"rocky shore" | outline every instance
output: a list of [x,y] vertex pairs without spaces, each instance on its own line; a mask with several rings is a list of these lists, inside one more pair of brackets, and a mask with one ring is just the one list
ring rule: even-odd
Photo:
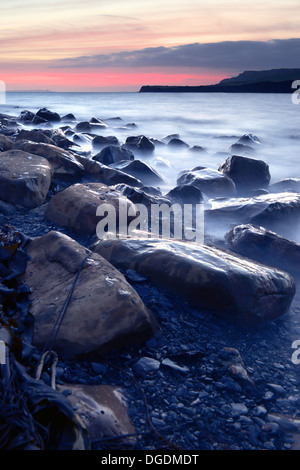
[[[0,449],[99,449],[153,450],[162,449],[193,450],[280,450],[299,449],[300,415],[299,367],[294,344],[300,334],[299,261],[299,242],[294,236],[300,225],[300,180],[293,177],[271,184],[272,168],[254,156],[261,139],[251,134],[241,136],[217,169],[198,166],[180,172],[176,187],[164,192],[164,178],[146,162],[146,157],[165,144],[177,152],[190,147],[176,135],[157,139],[142,135],[134,135],[135,127],[129,124],[127,141],[121,142],[113,133],[117,121],[91,117],[90,122],[78,122],[73,114],[59,116],[56,112],[43,108],[36,113],[24,109],[18,116],[0,115],[0,145],[1,299],[2,307],[0,333],[10,360],[1,369],[2,403]],[[163,239],[135,232],[122,239],[100,239],[96,236],[97,208],[104,203],[115,209],[117,227],[121,225],[120,202],[133,214],[141,204],[149,210],[154,205],[202,205],[204,209],[204,244],[177,238]],[[14,398],[22,401],[27,419],[11,420]],[[91,146],[90,152],[81,147],[87,142]],[[45,363],[40,362],[47,351]]]

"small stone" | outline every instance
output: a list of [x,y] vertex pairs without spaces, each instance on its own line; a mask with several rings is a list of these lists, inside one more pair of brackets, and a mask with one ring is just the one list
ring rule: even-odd
[[155,359],[148,357],[143,357],[133,365],[133,369],[136,374],[143,376],[145,376],[158,370],[160,366],[160,362]]
[[243,415],[248,414],[248,408],[242,403],[232,403],[231,406],[231,408],[234,413],[234,414]]
[[278,394],[282,395],[286,393],[286,391],[281,385],[268,383],[267,386],[274,392]]

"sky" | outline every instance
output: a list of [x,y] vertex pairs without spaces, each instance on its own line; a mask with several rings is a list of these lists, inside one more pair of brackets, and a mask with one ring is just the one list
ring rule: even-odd
[[255,70],[299,67],[300,47],[300,15],[299,0],[111,0],[0,0],[0,80],[5,82],[7,90],[96,91],[138,91],[142,85],[202,85],[218,83],[221,79],[237,75],[245,70]]

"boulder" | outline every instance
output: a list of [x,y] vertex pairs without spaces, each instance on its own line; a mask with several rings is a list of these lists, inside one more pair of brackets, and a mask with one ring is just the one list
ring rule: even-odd
[[18,134],[16,138],[16,142],[20,141],[21,140],[25,140],[34,142],[39,143],[44,143],[48,144],[55,145],[55,142],[49,137],[46,134],[41,131],[35,130],[29,130],[21,129]]
[[131,136],[127,137],[125,144],[129,149],[134,150],[145,153],[151,153],[155,150],[155,146],[147,137],[143,135],[138,135],[140,136]]
[[272,184],[268,187],[269,192],[285,192],[283,191],[292,192],[296,192],[300,193],[300,178],[286,178],[284,179],[276,182]]
[[296,193],[292,193],[284,192],[285,193],[265,194],[256,197],[242,198],[234,198],[226,200],[211,200],[211,207],[207,209],[205,214],[207,226],[215,227],[220,225],[227,231],[235,225],[246,224],[250,223],[254,225],[262,226],[279,234],[288,238],[292,237],[299,232],[300,222],[300,195]]
[[35,116],[36,115],[32,112],[27,110],[23,110],[20,114],[18,118],[16,119],[20,122],[24,123],[28,123],[32,122],[32,121]]
[[204,197],[201,191],[198,187],[190,185],[184,185],[184,184],[175,187],[166,194],[165,195],[166,198],[171,200],[173,204],[174,203],[178,203],[182,205],[185,204],[199,204],[204,202]]
[[176,138],[174,137],[169,140],[167,145],[170,147],[175,148],[181,149],[186,148],[186,149],[189,148],[189,145],[185,142],[179,138]]
[[46,108],[42,108],[35,114],[38,116],[50,122],[60,122],[61,120],[61,119],[58,113],[52,111]]
[[86,179],[90,182],[100,182],[105,184],[109,186],[121,183],[124,183],[136,187],[142,187],[143,185],[141,181],[134,177],[124,172],[114,168],[109,167],[100,163],[85,157],[76,154],[76,159],[83,165],[85,173],[84,175]]
[[101,204],[106,203],[112,205],[116,211],[117,223],[119,219],[119,199],[125,204],[128,210],[130,206],[134,211],[134,206],[122,193],[111,188],[101,183],[87,183],[85,184],[77,183],[56,194],[47,205],[45,212],[45,217],[53,223],[70,229],[84,236],[96,235],[96,228],[98,223],[101,219],[96,214],[97,209]]
[[247,145],[240,143],[233,143],[229,148],[230,153],[234,155],[238,154],[239,155],[254,155],[256,152],[254,148],[248,145]]
[[48,122],[47,120],[42,118],[39,116],[35,115],[31,122],[32,124],[37,125],[42,125],[49,124],[49,120]]
[[[70,290],[74,285],[74,290],[66,311],[54,344],[54,350],[64,357],[74,357],[80,354],[87,354],[94,351],[105,351],[131,344],[141,343],[153,336],[156,326],[156,322],[134,289],[128,284],[123,275],[101,256],[88,250],[72,239],[58,232],[53,231],[44,236],[39,237],[30,242],[26,249],[30,259],[27,264],[26,272],[22,277],[22,282],[30,287],[31,313],[34,318],[33,345],[41,349],[45,346],[57,319],[63,308]],[[89,258],[85,260],[89,253]]]
[[92,128],[90,123],[86,121],[82,121],[84,122],[79,122],[75,127],[75,132],[81,133],[80,132],[90,133],[92,132]]
[[79,176],[83,173],[84,169],[83,165],[81,165],[71,153],[54,145],[43,143],[37,143],[25,140],[25,141],[17,141],[13,149],[20,150],[45,158],[51,166],[53,173],[55,177],[70,176]]
[[271,178],[270,174],[269,167],[264,161],[242,156],[238,155],[232,155],[222,164],[219,170],[233,180],[236,186],[237,190],[243,192],[249,190],[249,189],[264,188],[268,186]]
[[68,122],[73,123],[71,122],[76,122],[76,118],[73,113],[68,113],[68,114],[63,116],[61,119],[62,122]]
[[257,261],[286,271],[296,277],[300,277],[300,243],[287,239],[277,234],[262,227],[255,226],[250,224],[240,225],[235,227],[226,234],[225,238],[231,249],[242,255]]
[[92,141],[92,144],[94,148],[102,148],[105,146],[118,146],[120,145],[119,141],[116,136],[103,136],[99,135],[95,137],[94,137]]
[[120,162],[123,161],[129,161],[134,160],[134,154],[130,150],[120,146],[110,145],[105,147],[98,154],[93,157],[94,160],[104,164],[107,165]]
[[0,134],[0,150],[1,152],[5,151],[10,150],[13,148],[14,142],[8,137],[4,135]]
[[51,183],[52,171],[50,164],[46,159],[20,150],[11,150],[0,153],[0,199],[14,205],[19,205],[26,208],[34,208],[44,203]]
[[259,138],[253,134],[249,133],[251,134],[245,134],[241,137],[238,139],[237,143],[248,145],[257,145],[261,144],[261,142]]
[[67,150],[72,147],[74,146],[78,146],[77,144],[72,141],[68,139],[65,133],[62,129],[57,129],[53,131],[52,139],[54,142],[54,144],[63,149]]
[[236,188],[234,183],[231,178],[230,178],[219,171],[213,169],[200,167],[200,169],[192,171],[187,171],[182,173],[177,180],[177,185],[192,185],[196,187],[209,197],[229,197],[234,196],[236,192]]
[[138,188],[125,184],[119,184],[112,187],[118,191],[119,191],[131,201],[135,204],[142,204],[147,207],[150,208],[152,204],[166,204],[171,205],[171,200],[166,197],[159,195],[153,195],[148,193],[142,188]]
[[247,259],[212,246],[168,240],[154,239],[137,239],[99,241],[91,248],[97,253],[104,257],[115,266],[124,269],[132,269],[149,279],[170,292],[186,300],[192,306],[202,311],[207,311],[221,316],[227,320],[244,326],[257,325],[269,320],[275,319],[288,311],[292,300],[295,294],[295,281],[288,273],[255,263]]
[[140,160],[135,160],[131,161],[127,161],[114,164],[111,165],[112,167],[129,174],[134,177],[139,179],[145,185],[164,185],[165,182],[162,176],[148,164]]

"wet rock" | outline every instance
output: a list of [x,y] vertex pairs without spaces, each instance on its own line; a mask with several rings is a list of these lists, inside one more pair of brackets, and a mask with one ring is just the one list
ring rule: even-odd
[[189,368],[185,366],[181,366],[176,363],[170,359],[169,358],[165,358],[164,360],[163,358],[161,365],[171,369],[176,372],[183,373],[181,374],[186,374],[189,372]]
[[235,185],[233,181],[228,177],[219,171],[207,168],[200,167],[200,169],[195,169],[191,171],[183,172],[177,180],[177,185],[192,185],[196,187],[209,197],[230,197],[235,195],[236,191]]
[[93,160],[97,161],[106,165],[109,165],[123,161],[130,161],[134,160],[134,155],[130,150],[120,146],[113,145],[109,145],[105,147],[98,154],[93,157]]
[[138,179],[145,185],[152,185],[150,184],[158,185],[165,184],[163,177],[150,166],[146,163],[139,160],[134,160],[129,162],[123,162],[117,163],[112,165],[112,167],[122,171],[129,174]]
[[184,185],[184,184],[175,187],[166,194],[165,195],[166,198],[171,200],[173,203],[186,204],[198,204],[204,201],[204,197],[200,189],[195,186],[191,185]]
[[54,145],[43,143],[37,143],[29,141],[19,141],[15,144],[14,148],[21,151],[27,152],[31,154],[37,155],[46,159],[50,163],[53,173],[55,177],[68,176],[79,176],[83,174],[84,168],[76,159],[71,153]]
[[248,145],[257,145],[261,144],[261,142],[259,138],[253,134],[244,134],[243,136],[239,138],[238,143]]
[[95,161],[76,154],[76,159],[83,165],[85,173],[84,174],[86,178],[89,182],[101,182],[110,186],[123,183],[135,187],[140,188],[144,185],[140,180],[124,172],[114,168],[112,168]]
[[199,145],[194,145],[194,146],[189,148],[189,151],[196,153],[207,153],[207,149]]
[[82,122],[80,122],[76,124],[75,129],[74,129],[76,133],[82,133],[80,132],[86,133],[90,133],[92,132],[92,128],[90,123],[86,121]]
[[44,203],[51,183],[52,175],[52,170],[48,161],[42,157],[27,153],[20,150],[11,150],[0,153],[0,199],[11,204],[29,208],[34,208]]
[[254,388],[254,381],[249,375],[246,369],[245,365],[239,352],[236,348],[224,347],[220,352],[218,358],[224,369],[226,373],[227,373],[235,380],[243,385],[249,385]]
[[296,192],[300,193],[300,178],[286,178],[284,179],[279,181],[272,184],[268,187],[269,192],[285,192],[283,191],[290,192]]
[[39,116],[35,115],[31,122],[32,124],[37,125],[42,125],[50,123],[45,119],[44,119]]
[[220,227],[220,224],[227,232],[233,225],[246,224],[250,224],[263,227],[275,232],[285,237],[294,239],[293,235],[298,232],[298,228],[300,223],[300,195],[296,193],[285,193],[268,194],[255,197],[246,198],[234,198],[226,200],[210,200],[211,208],[206,210],[206,221],[208,226],[213,227]]
[[225,235],[225,239],[233,250],[238,253],[262,263],[284,270],[296,276],[300,276],[300,244],[279,235],[262,227],[259,227],[248,224],[246,225],[240,225],[235,227]]
[[145,153],[152,153],[155,149],[155,147],[153,143],[147,137],[143,135],[138,135],[140,136],[131,136],[127,137],[125,144],[126,147],[134,151],[134,150]]
[[55,142],[44,133],[44,132],[36,130],[29,130],[21,129],[18,134],[16,138],[16,142],[25,140],[34,142],[39,143],[44,143],[48,144],[55,145]]
[[96,235],[96,227],[101,218],[95,214],[99,205],[106,203],[115,207],[117,222],[119,217],[119,201],[121,200],[127,208],[131,207],[134,211],[134,205],[125,197],[119,192],[101,183],[87,183],[85,184],[77,183],[56,194],[52,197],[45,210],[45,215],[48,220],[57,225],[71,229],[83,235]]
[[209,311],[223,317],[229,321],[241,324],[258,324],[279,316],[287,312],[295,293],[295,281],[289,274],[258,264],[210,246],[167,240],[143,239],[99,241],[92,248],[113,264],[124,269],[133,269],[174,294],[188,301],[190,305],[202,311]]
[[38,116],[50,122],[60,122],[61,119],[58,113],[52,111],[46,108],[42,108],[35,114]]
[[58,129],[54,130],[52,135],[52,139],[57,146],[63,149],[67,150],[72,147],[75,146],[77,146],[77,144],[67,138],[64,131],[61,129]]
[[176,133],[174,134],[170,134],[165,136],[160,139],[167,144],[170,140],[174,138],[175,139],[180,139],[180,135]]
[[18,118],[17,119],[18,121],[26,124],[32,122],[32,121],[35,116],[36,115],[32,112],[27,110],[23,110],[20,114]]
[[46,235],[37,238],[30,242],[26,250],[30,257],[25,274],[22,278],[22,282],[30,287],[31,312],[34,318],[33,344],[39,348],[44,347],[54,326],[58,313],[62,311],[66,299],[84,259],[90,253],[89,259],[85,261],[79,276],[72,296],[55,341],[54,348],[63,358],[68,358],[94,351],[105,351],[131,344],[137,344],[149,339],[153,334],[156,323],[136,292],[127,282],[121,273],[99,255],[88,252],[85,248],[70,238],[58,232],[50,232]]
[[155,372],[160,368],[160,362],[157,360],[150,357],[142,357],[142,358],[138,360],[134,365],[133,363],[133,369],[136,374],[142,376],[146,376]]
[[185,142],[182,140],[178,138],[171,138],[168,142],[168,144],[167,145],[173,148],[178,148],[182,149],[185,148],[185,149],[189,148],[189,145]]
[[0,134],[0,150],[1,152],[5,151],[10,150],[12,149],[14,144],[12,140],[8,137],[4,135]]
[[268,186],[271,178],[270,174],[269,167],[264,161],[237,155],[232,155],[223,163],[219,169],[222,172],[234,181],[236,187],[239,192],[244,192],[249,189],[264,188]]
[[92,127],[92,129],[95,128],[100,128],[104,129],[108,127],[109,126],[100,119],[94,117],[89,120],[91,121],[89,121]]
[[73,113],[68,113],[68,114],[63,116],[62,118],[61,116],[61,121],[64,122],[68,122],[73,123],[71,122],[76,122],[76,118]]
[[229,148],[230,153],[236,155],[254,155],[256,152],[254,148],[248,145],[246,145],[239,143],[234,143],[236,144],[232,144]]
[[142,204],[149,208],[153,204],[163,204],[165,203],[171,205],[171,200],[166,197],[152,195],[143,190],[145,188],[139,188],[133,187],[129,185],[123,184],[119,184],[112,187],[118,191],[119,191],[131,201],[135,204]]
[[93,147],[96,148],[101,148],[105,146],[120,146],[120,143],[116,136],[103,136],[99,135],[95,137],[94,136],[92,143]]

